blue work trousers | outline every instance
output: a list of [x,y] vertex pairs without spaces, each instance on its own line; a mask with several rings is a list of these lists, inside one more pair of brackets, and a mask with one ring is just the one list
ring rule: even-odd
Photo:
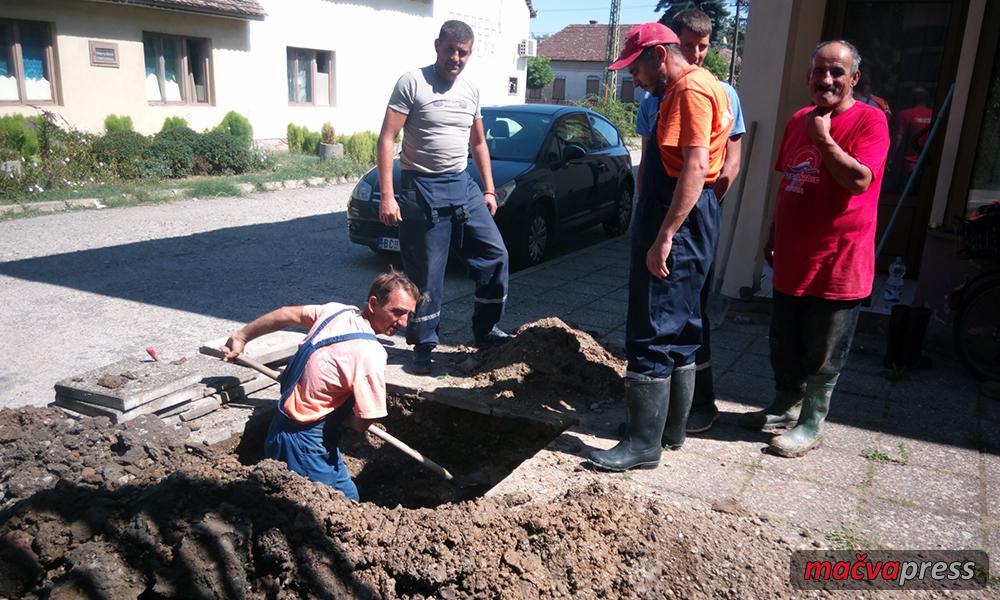
[[653,276],[646,267],[646,256],[656,238],[668,210],[676,179],[665,177],[657,183],[670,188],[644,194],[638,205],[632,233],[626,335],[627,370],[629,374],[653,378],[669,378],[675,367],[682,367],[693,363],[703,335],[701,294],[713,262],[718,238],[720,208],[711,185],[703,189],[697,202],[674,237],[667,263],[669,275],[661,279]]
[[404,271],[421,291],[421,297],[406,330],[406,342],[421,349],[430,349],[437,345],[445,274],[450,248],[454,248],[467,266],[470,277],[476,285],[472,318],[473,333],[477,338],[486,335],[501,318],[508,287],[508,252],[494,220],[484,202],[482,191],[467,172],[426,175],[404,170],[399,202],[402,219],[399,229],[401,253]]

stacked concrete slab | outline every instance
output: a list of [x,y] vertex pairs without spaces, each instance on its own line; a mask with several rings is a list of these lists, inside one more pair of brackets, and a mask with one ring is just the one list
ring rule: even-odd
[[[249,395],[276,384],[273,380],[252,370],[200,354],[170,360],[160,360],[128,358],[94,370],[62,380],[55,385],[56,398],[53,405],[70,412],[91,416],[105,416],[117,423],[128,421],[142,414],[154,414],[168,421],[178,423],[191,421],[215,411],[227,403],[244,399]],[[245,355],[272,366],[284,364],[294,353],[303,337],[302,333],[278,332],[257,339],[247,345]],[[205,342],[204,347],[218,348],[225,344],[226,338]]]

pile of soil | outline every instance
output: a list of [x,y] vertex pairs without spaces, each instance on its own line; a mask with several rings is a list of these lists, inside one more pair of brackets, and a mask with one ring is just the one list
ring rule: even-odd
[[542,404],[559,411],[584,408],[593,403],[621,397],[624,392],[623,380],[626,362],[611,353],[588,333],[574,329],[558,318],[550,317],[523,325],[517,332],[515,338],[506,344],[480,352],[475,356],[469,370],[473,386],[493,390],[496,396],[531,405]]
[[797,595],[787,584],[788,558],[793,545],[808,545],[807,538],[781,539],[752,516],[683,508],[664,502],[639,498],[614,485],[590,485],[573,489],[558,501],[538,504],[521,495],[417,509],[351,503],[329,488],[309,482],[271,460],[243,466],[234,453],[185,445],[185,434],[145,417],[116,427],[101,419],[68,420],[58,412],[42,409],[0,410],[0,484],[4,493],[0,521],[0,596],[34,598],[294,598],[302,596],[344,598],[562,598],[769,597]]

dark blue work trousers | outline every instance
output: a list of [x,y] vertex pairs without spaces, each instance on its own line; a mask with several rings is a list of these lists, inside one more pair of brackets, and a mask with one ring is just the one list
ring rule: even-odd
[[[675,368],[695,363],[695,354],[702,342],[703,332],[701,293],[714,260],[719,228],[719,205],[711,185],[703,189],[697,202],[674,237],[668,260],[669,275],[662,279],[653,276],[647,269],[646,256],[657,236],[667,212],[677,180],[661,172],[644,180],[632,233],[626,337],[627,370],[629,375],[653,378],[669,378]],[[647,165],[647,170],[663,171],[658,154]]]
[[406,329],[406,341],[420,349],[430,349],[437,345],[445,274],[450,248],[454,248],[464,261],[476,286],[472,319],[473,334],[478,338],[486,335],[501,318],[508,288],[508,253],[498,229],[484,202],[482,191],[468,173],[421,174],[403,170],[399,202],[402,219],[399,230],[403,268],[406,274],[420,289],[421,297]]

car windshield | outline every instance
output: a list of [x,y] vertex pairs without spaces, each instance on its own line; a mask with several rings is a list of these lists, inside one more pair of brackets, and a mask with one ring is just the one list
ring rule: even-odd
[[534,160],[550,127],[553,118],[548,115],[485,109],[483,113],[483,125],[491,159],[496,160],[530,162]]

